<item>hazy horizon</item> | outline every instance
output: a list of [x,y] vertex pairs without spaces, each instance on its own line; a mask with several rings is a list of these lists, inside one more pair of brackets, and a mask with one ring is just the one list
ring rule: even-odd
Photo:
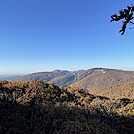
[[121,22],[115,23],[110,23],[110,17],[113,13],[117,13],[121,9],[126,8],[126,6],[131,4],[130,1],[112,1],[100,0],[102,1],[86,0],[83,1],[79,0],[39,0],[41,1],[33,0],[25,0],[21,1],[15,0],[0,1],[0,18],[1,22],[0,29],[0,46],[1,50],[0,55],[0,74],[28,74],[36,72],[49,71],[58,69],[63,70],[71,70],[71,71],[83,69],[85,70],[91,68],[97,67],[118,69],[125,70],[134,70],[134,64],[133,60],[134,54],[133,36],[134,30],[129,30],[129,25],[126,31],[125,35],[121,36],[118,31],[120,30],[121,26]]
[[70,71],[74,72],[72,71],[86,70],[94,68],[98,68],[107,69],[113,69],[117,70],[130,71],[134,71],[134,69],[127,69],[123,68],[125,69],[121,68],[115,68],[101,67],[89,67],[91,68],[80,69],[82,68],[78,69],[73,69],[75,70],[67,69],[56,69],[48,70],[44,70],[30,71],[32,72],[28,71],[30,72],[25,72],[21,71],[18,73],[9,73],[11,72],[7,73],[0,73],[0,76],[6,76],[4,77],[9,76],[14,76],[18,75],[18,76],[30,74],[34,73],[43,72],[50,72],[58,70],[63,71]]

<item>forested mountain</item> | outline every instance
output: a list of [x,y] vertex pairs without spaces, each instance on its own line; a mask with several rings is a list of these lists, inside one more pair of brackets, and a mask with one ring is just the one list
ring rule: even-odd
[[88,89],[86,88],[92,87],[105,86],[109,86],[118,84],[128,82],[133,82],[134,80],[134,71],[125,71],[113,69],[99,68],[91,68],[93,69],[77,71],[73,72],[69,71],[56,70],[51,72],[43,72],[35,73],[23,76],[16,80],[23,81],[40,80],[44,80],[47,82],[53,83],[60,87],[64,87],[70,85],[76,85],[80,87],[81,88]]
[[69,85],[73,83],[75,81],[75,77],[80,73],[84,71],[84,70],[75,71],[59,70],[55,70],[51,72],[40,72],[27,75],[23,76],[16,80],[18,81],[22,81],[27,82],[33,80],[43,80],[47,82],[53,83],[60,87],[64,87]]
[[90,69],[80,73],[79,76],[78,74],[74,83],[71,83],[80,87],[79,88],[87,89],[91,87],[102,87],[111,86],[123,83],[130,82],[134,82],[134,71],[125,71],[113,69],[99,68],[92,68],[94,69]]

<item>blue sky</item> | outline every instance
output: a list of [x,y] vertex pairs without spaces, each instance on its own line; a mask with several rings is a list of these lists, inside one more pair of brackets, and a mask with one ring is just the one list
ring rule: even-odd
[[121,22],[110,23],[110,15],[119,11],[117,10],[124,8],[133,1],[129,0],[74,0],[1,0],[0,3],[0,74],[6,74],[29,73],[43,71],[49,71],[57,69],[71,70],[88,69],[94,67],[116,68],[121,69],[130,70],[134,70],[134,45],[133,41],[134,30],[129,30],[129,26],[124,36],[121,36],[118,32],[121,27]]

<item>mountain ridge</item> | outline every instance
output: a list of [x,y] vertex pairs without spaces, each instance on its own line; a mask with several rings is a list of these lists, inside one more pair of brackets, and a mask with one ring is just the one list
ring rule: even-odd
[[93,86],[94,87],[101,86],[105,86],[116,85],[122,83],[129,82],[133,82],[134,80],[134,71],[128,71],[116,69],[100,68],[90,68],[92,69],[84,70],[75,71],[61,70],[56,70],[49,72],[40,72],[34,73],[20,77],[21,78],[15,79],[18,81],[23,81],[27,82],[33,80],[43,80],[47,82],[53,83],[60,87],[63,87],[76,85],[82,88],[86,89]]

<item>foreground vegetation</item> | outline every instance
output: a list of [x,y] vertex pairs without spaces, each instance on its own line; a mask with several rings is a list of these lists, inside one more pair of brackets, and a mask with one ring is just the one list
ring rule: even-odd
[[0,133],[5,134],[37,134],[35,133],[42,134],[67,134],[65,133],[74,134],[132,134],[134,131],[134,100],[126,98],[119,98],[113,99],[103,96],[95,96],[84,90],[73,90],[69,88],[64,89],[60,89],[60,88],[52,84],[46,83],[43,81],[19,82],[0,81],[0,125]]

